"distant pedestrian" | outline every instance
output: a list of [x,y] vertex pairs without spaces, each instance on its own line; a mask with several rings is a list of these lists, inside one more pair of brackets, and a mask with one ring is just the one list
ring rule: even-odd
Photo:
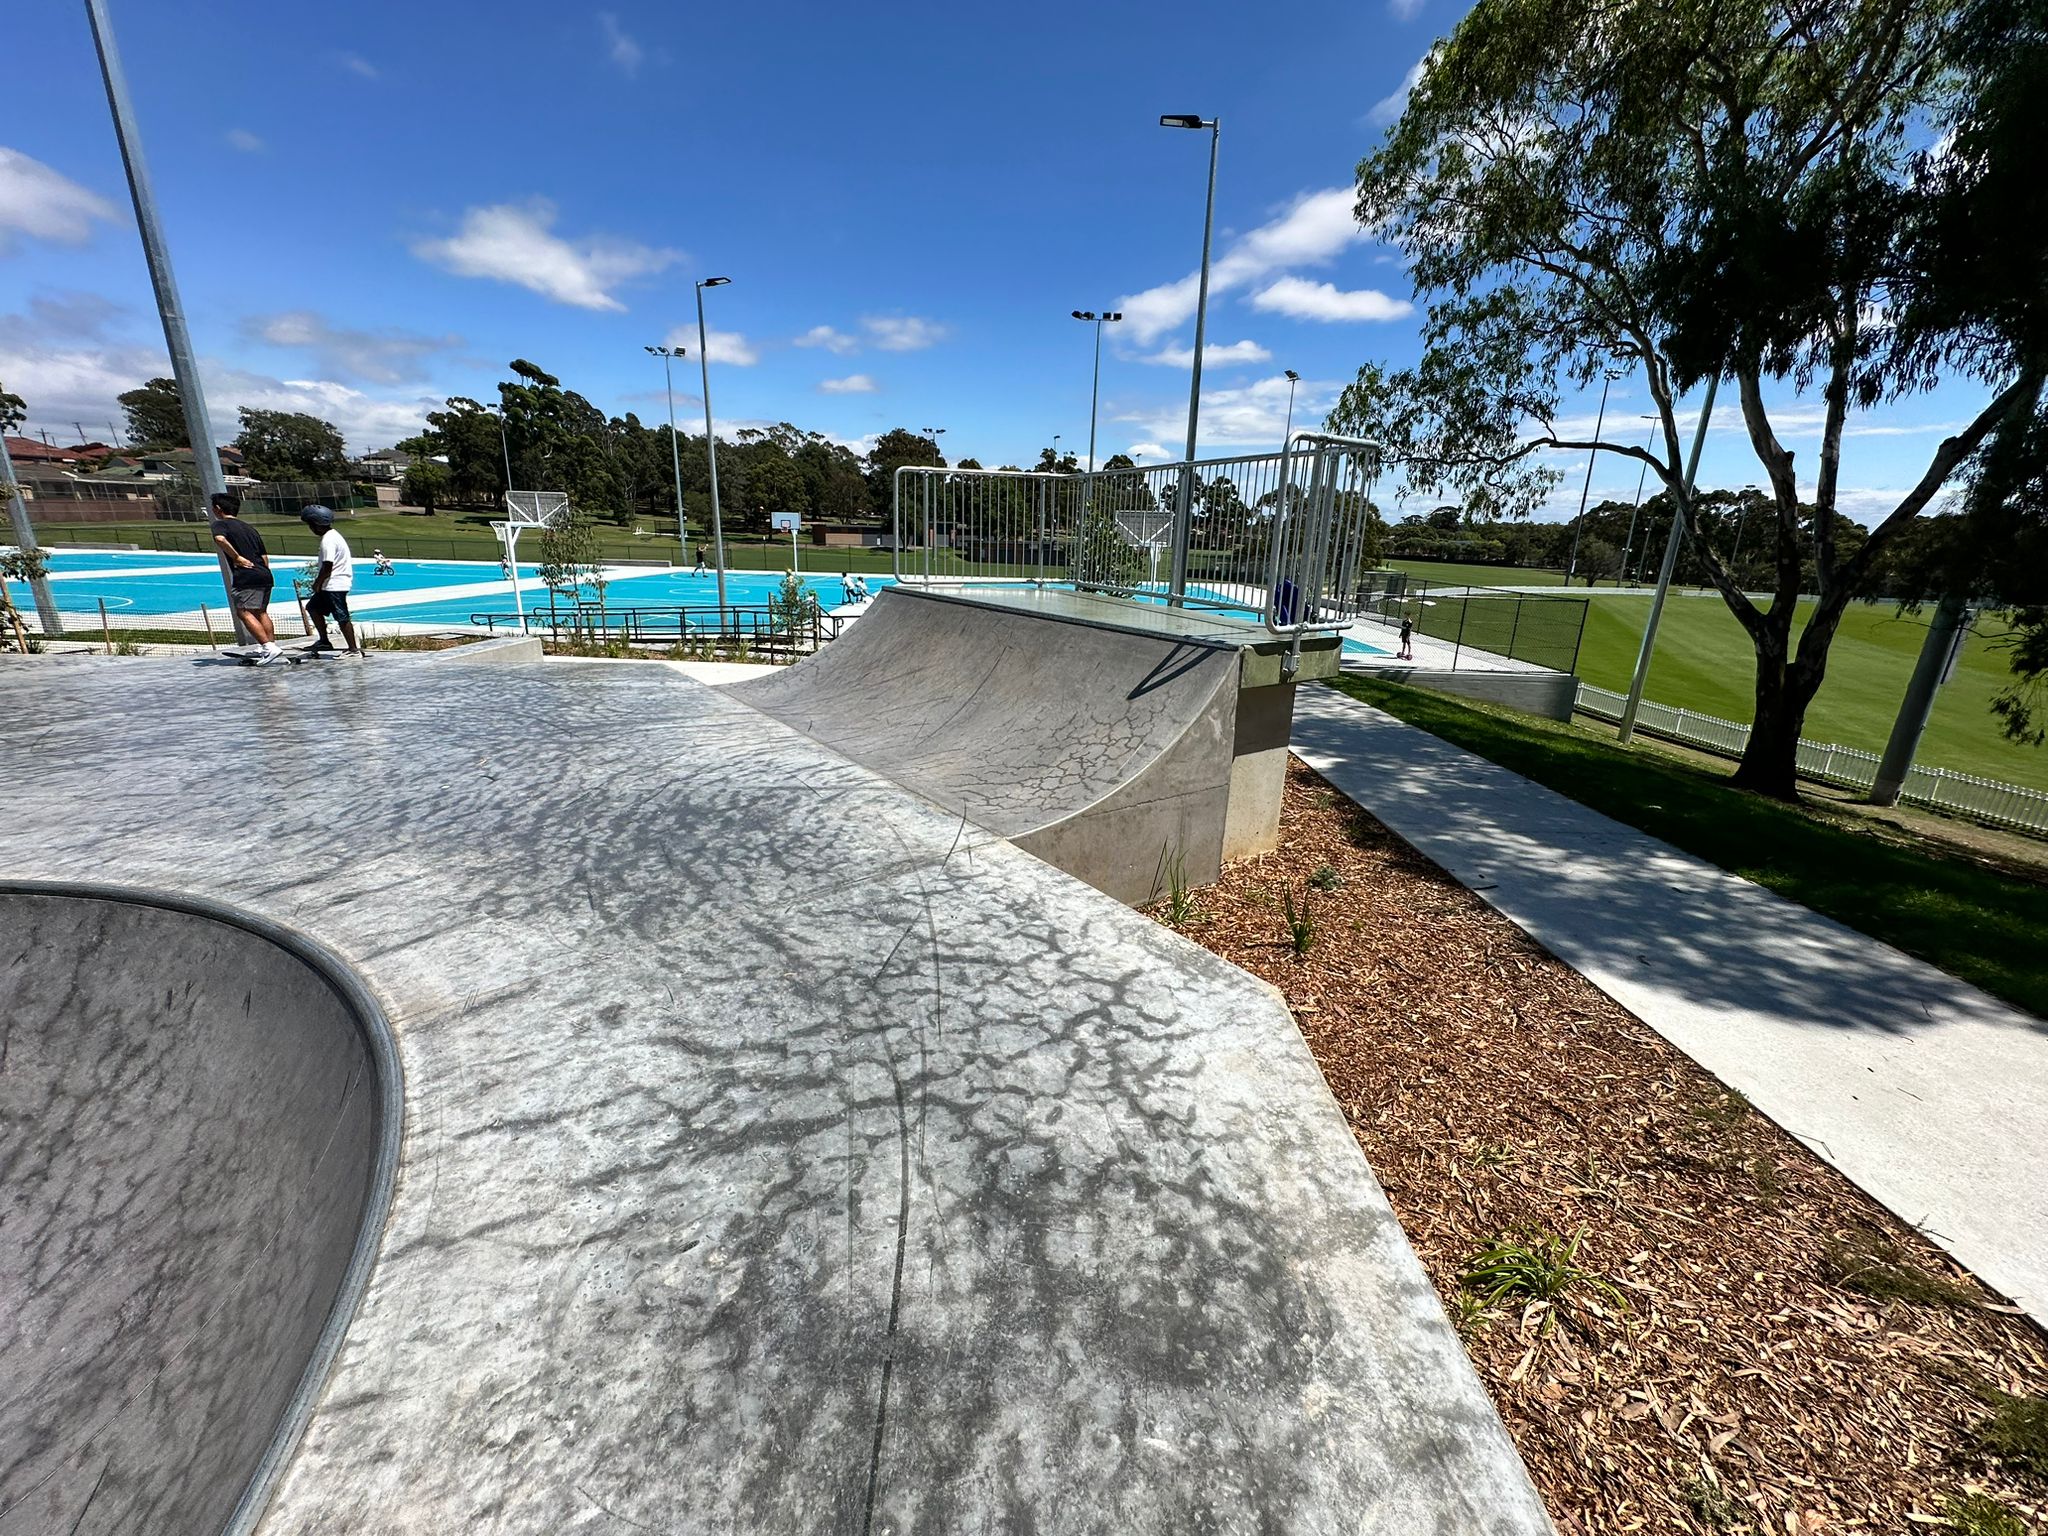
[[372,553],[373,567],[373,574],[380,576],[391,576],[396,572],[393,562],[380,548],[374,548]]
[[706,548],[700,544],[697,548],[696,557],[696,562],[693,574],[700,575],[707,573],[708,569],[707,554]]
[[315,654],[333,649],[327,622],[330,616],[336,620],[345,643],[345,654],[359,658],[362,654],[347,603],[353,582],[353,557],[348,543],[334,527],[334,514],[329,508],[317,504],[306,507],[300,517],[319,538],[318,564],[306,610],[317,631],[317,640],[306,650]]
[[235,617],[256,642],[253,659],[259,664],[282,663],[285,659],[275,642],[275,627],[268,612],[274,581],[261,533],[239,517],[241,498],[228,491],[210,497],[210,529],[215,545],[230,566],[231,599]]
[[1412,645],[1413,623],[1412,618],[1404,616],[1399,630],[1399,647],[1396,659],[1413,660]]

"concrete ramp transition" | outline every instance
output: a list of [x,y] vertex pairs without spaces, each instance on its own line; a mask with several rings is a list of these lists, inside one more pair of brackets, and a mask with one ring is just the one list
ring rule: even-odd
[[170,907],[124,896],[0,885],[0,1322],[0,1536],[58,1532],[208,1536],[245,1527],[323,1375],[384,1215],[398,1099],[374,1006],[309,947],[187,900]]
[[867,615],[821,653],[785,673],[733,686],[730,694],[940,806],[1128,902],[1142,903],[1161,893],[1169,864],[1177,859],[1191,885],[1212,882],[1224,861],[1272,846],[1294,689],[1280,674],[1280,643],[1248,627],[1125,600],[1015,589],[897,589],[885,589]]

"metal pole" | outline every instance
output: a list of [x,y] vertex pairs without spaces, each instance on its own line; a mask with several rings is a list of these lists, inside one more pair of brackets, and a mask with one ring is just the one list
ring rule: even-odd
[[[1632,508],[1629,529],[1625,542],[1622,563],[1621,579],[1625,581],[1628,577],[1629,557],[1634,548],[1633,539],[1647,473],[1648,463],[1644,462],[1639,472],[1639,483]],[[1654,444],[1654,435],[1655,429],[1653,425],[1650,435],[1650,442]]]
[[1718,389],[1718,373],[1710,378],[1686,469],[1681,496],[1674,497],[1673,520],[1641,642],[1618,733],[1618,742],[1628,744],[1632,739],[1664,605],[1667,598],[1684,531],[1684,521],[1693,497],[1698,465]]
[[[1597,446],[1589,452],[1588,464],[1582,491],[1581,503],[1574,525],[1574,533],[1567,571],[1567,586],[1576,575],[1576,563],[1585,512],[1598,451]],[[1604,422],[1604,410],[1611,382],[1610,378],[1603,381],[1603,391],[1597,416],[1594,437],[1597,444]]]
[[1169,601],[1172,606],[1183,606],[1189,566],[1192,519],[1193,469],[1197,446],[1200,386],[1205,339],[1206,303],[1209,284],[1215,186],[1220,135],[1220,118],[1209,123],[1212,139],[1198,295],[1186,447],[1177,514]]
[[727,598],[721,512],[711,398],[708,381],[708,354],[703,299],[703,286],[700,282],[696,288],[700,341],[700,366],[703,388],[712,511],[712,524],[716,570],[717,600],[722,628]]
[[509,453],[509,442],[504,414],[501,405],[495,412],[500,422],[501,442],[505,471],[505,490],[508,497],[514,488],[514,484]]
[[[1285,454],[1291,437],[1291,418],[1295,392],[1298,382],[1298,377],[1292,370],[1288,370],[1289,394],[1282,440],[1282,453]],[[1282,487],[1283,498],[1286,489]]]
[[671,354],[665,351],[663,355],[668,415],[671,434],[672,462],[681,564],[687,567],[694,564],[688,544],[682,485],[680,477],[679,441],[674,417]]
[[1088,461],[1089,474],[1093,475],[1096,465],[1096,451],[1097,417],[1099,400],[1100,356],[1104,318],[1099,315],[1095,323],[1094,369],[1091,390],[1091,410]]
[[1950,596],[1939,601],[1875,777],[1869,801],[1878,806],[1896,805],[1911,768],[1939,690],[1962,638],[1968,609],[1962,599]]
[[[39,547],[16,478],[10,454],[6,448],[4,436],[0,436],[0,477],[4,477],[14,542],[24,553],[33,554]],[[43,633],[48,639],[61,637],[63,628],[45,576],[39,575],[31,579],[31,590]]]
[[[104,0],[85,0],[87,10],[152,283],[198,475],[211,514],[210,498],[226,490],[199,376],[166,243],[161,228],[125,78]],[[239,640],[253,639],[233,605],[233,580],[225,554],[217,554],[220,573]]]

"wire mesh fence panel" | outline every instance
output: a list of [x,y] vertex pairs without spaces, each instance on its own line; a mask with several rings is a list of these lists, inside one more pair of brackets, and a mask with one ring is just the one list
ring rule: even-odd
[[895,571],[903,580],[1019,579],[1123,596],[1162,597],[1193,607],[1256,618],[1278,632],[1347,622],[1363,556],[1379,454],[1369,443],[1300,433],[1283,452],[1073,474],[904,467],[897,472],[895,492]]
[[[1959,772],[1915,764],[1908,772],[1899,798],[1904,802],[1958,814],[2037,835],[2048,835],[2048,793]],[[1645,699],[1639,704],[1636,724],[1638,730],[1737,759],[1747,747],[1750,726]],[[1797,770],[1802,777],[1851,789],[1868,790],[1875,782],[1880,755],[1859,748],[1801,738],[1796,747]],[[1581,683],[1577,691],[1577,709],[1598,718],[1619,722],[1628,701],[1621,693]]]
[[1400,572],[1374,570],[1359,575],[1354,603],[1359,618],[1393,628],[1409,621],[1417,633],[1452,646],[1454,667],[1467,649],[1561,672],[1574,671],[1590,604],[1587,599],[1520,594],[1456,584],[1436,583]]

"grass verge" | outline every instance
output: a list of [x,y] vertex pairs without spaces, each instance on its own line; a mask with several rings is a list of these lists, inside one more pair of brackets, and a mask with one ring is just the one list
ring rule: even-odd
[[1586,728],[1475,705],[1372,679],[1345,675],[1334,687],[1605,814],[1920,958],[2038,1016],[2048,1017],[2048,885],[1962,855],[1881,835],[1869,822],[1811,805],[1791,806],[1735,789],[1721,773],[1655,751],[1624,748]]

